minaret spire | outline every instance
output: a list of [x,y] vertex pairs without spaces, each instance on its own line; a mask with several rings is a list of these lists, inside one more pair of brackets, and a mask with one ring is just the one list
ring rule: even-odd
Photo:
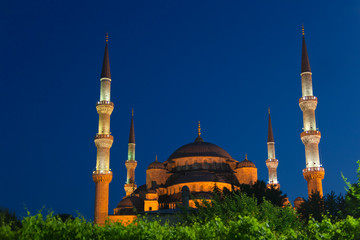
[[108,34],[106,34],[106,42],[104,55],[102,71],[101,76],[101,78],[110,78],[111,80],[110,65],[109,61],[108,44]]
[[135,138],[134,127],[134,123],[133,119],[134,115],[134,111],[132,108],[132,115],[130,128],[129,139],[129,143],[134,143],[135,145]]
[[302,26],[302,37],[303,35],[302,42],[302,56],[301,69],[301,73],[307,72],[311,72],[311,69],[308,54],[305,39],[304,26]]
[[110,70],[108,48],[107,40],[106,42],[102,72],[100,80],[101,84],[100,91],[100,101],[97,102],[96,107],[99,117],[98,132],[95,137],[95,143],[97,150],[96,170],[91,174],[96,185],[95,196],[95,204],[94,221],[96,224],[103,225],[108,217],[109,184],[112,179],[112,173],[110,170],[110,151],[113,141],[113,137],[110,131],[110,117],[115,105],[110,100],[111,79]]
[[303,171],[304,178],[307,180],[308,186],[308,194],[310,197],[313,193],[318,192],[322,196],[323,192],[322,187],[322,179],[324,178],[325,172],[324,168],[321,167],[319,156],[319,152],[318,145],[320,141],[321,135],[316,126],[315,113],[318,101],[317,97],[313,96],[312,78],[312,74],[305,42],[304,30],[303,28],[302,51],[301,75],[302,87],[302,96],[299,100],[299,105],[303,113],[303,118],[304,130],[301,134],[301,139],[305,147],[306,163],[306,167]]
[[271,119],[270,112],[270,108],[269,106],[268,112],[269,116],[268,123],[268,138],[267,142],[268,154],[268,158],[266,161],[266,165],[268,169],[269,178],[267,186],[269,188],[273,187],[279,190],[280,186],[280,185],[277,179],[277,173],[278,161],[275,156],[275,144],[273,134]]
[[272,128],[271,119],[270,112],[270,108],[269,106],[268,112],[269,116],[268,125],[268,141],[266,142],[274,142],[273,132]]
[[132,108],[132,115],[131,120],[129,137],[128,148],[128,159],[125,163],[125,165],[127,169],[127,178],[126,183],[124,186],[125,191],[127,196],[131,195],[137,187],[135,183],[135,170],[137,165],[137,161],[135,159],[135,143],[134,122],[134,111]]

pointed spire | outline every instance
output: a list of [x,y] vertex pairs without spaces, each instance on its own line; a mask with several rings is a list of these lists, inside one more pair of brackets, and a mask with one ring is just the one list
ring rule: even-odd
[[272,127],[271,121],[270,110],[270,106],[268,110],[269,115],[268,128],[268,138],[267,142],[274,142],[273,132]]
[[132,108],[132,114],[131,123],[130,130],[129,139],[129,143],[135,143],[135,139],[134,128],[134,123],[133,118],[134,112]]
[[302,44],[302,56],[301,69],[301,73],[306,72],[311,72],[311,69],[308,54],[306,46],[305,39],[304,26],[302,26],[302,33],[303,37]]
[[104,57],[103,61],[103,65],[102,69],[101,78],[111,78],[110,67],[109,61],[108,44],[108,34],[106,34],[106,41]]
[[204,142],[202,138],[201,137],[201,129],[200,120],[198,123],[198,136],[195,140],[195,142]]

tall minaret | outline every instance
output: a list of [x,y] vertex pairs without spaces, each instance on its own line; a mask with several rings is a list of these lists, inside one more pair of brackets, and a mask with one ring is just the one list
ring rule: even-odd
[[127,196],[131,195],[137,187],[135,183],[135,169],[137,165],[137,161],[135,159],[135,143],[134,124],[134,120],[133,122],[134,117],[133,110],[132,111],[132,116],[131,121],[129,138],[128,147],[128,159],[125,163],[125,165],[127,169],[127,178],[126,183],[124,186],[125,191]]
[[321,166],[319,158],[319,152],[318,145],[320,141],[321,135],[320,131],[316,128],[315,111],[318,102],[317,98],[313,95],[312,78],[312,74],[309,61],[305,40],[304,32],[304,28],[302,28],[302,33],[303,37],[302,44],[302,57],[301,70],[302,92],[302,96],[299,100],[299,105],[303,113],[303,123],[304,125],[303,130],[304,130],[301,134],[301,139],[305,147],[306,163],[306,167],[303,171],[304,178],[306,179],[308,186],[308,194],[310,197],[312,193],[317,192],[322,196],[323,195],[322,184],[322,180],[325,174],[325,170]]
[[270,112],[270,108],[269,107],[268,114],[269,112],[268,129],[268,137],[267,144],[268,154],[268,158],[266,161],[266,165],[268,169],[269,176],[269,180],[267,186],[269,188],[274,187],[275,189],[279,189],[280,185],[277,179],[277,173],[278,161],[275,156],[275,144],[273,134]]
[[103,225],[108,217],[109,184],[112,179],[112,173],[110,170],[110,165],[109,161],[110,155],[110,151],[113,141],[113,137],[110,131],[110,116],[114,108],[114,104],[110,100],[110,93],[111,79],[108,48],[108,35],[106,35],[106,43],[101,76],[100,80],[101,84],[100,93],[100,101],[97,102],[96,107],[99,117],[98,132],[95,137],[94,141],[97,148],[96,170],[91,174],[96,185],[95,196],[95,204],[94,221],[96,224]]

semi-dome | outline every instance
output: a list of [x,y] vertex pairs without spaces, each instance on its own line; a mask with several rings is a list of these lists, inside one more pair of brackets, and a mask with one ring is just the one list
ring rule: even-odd
[[142,207],[144,202],[144,200],[139,197],[135,196],[128,196],[130,197],[126,197],[122,200],[121,200],[117,206],[117,208],[137,208],[137,209]]
[[183,146],[179,148],[170,156],[168,160],[179,158],[187,157],[202,156],[221,157],[231,159],[232,157],[222,148],[214,144],[202,141],[197,140],[196,138],[195,142],[190,143]]

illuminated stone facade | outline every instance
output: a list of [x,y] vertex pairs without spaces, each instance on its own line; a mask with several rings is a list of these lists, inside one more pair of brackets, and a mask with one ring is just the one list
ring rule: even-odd
[[[146,183],[133,191],[130,195],[125,196],[114,210],[114,215],[109,216],[111,220],[127,222],[129,215],[134,214],[133,210],[140,212],[158,211],[164,209],[175,209],[179,204],[183,204],[182,199],[182,189],[185,187],[194,198],[190,199],[188,203],[189,207],[195,207],[195,201],[202,199],[211,199],[213,191],[215,187],[221,191],[226,187],[228,190],[239,189],[241,184],[254,184],[257,180],[257,169],[254,163],[246,159],[240,162],[232,158],[225,150],[214,144],[203,141],[199,133],[194,142],[185,145],[176,150],[165,162],[159,162],[157,158],[148,167],[146,171]],[[130,134],[132,137],[133,127],[133,119]],[[118,217],[123,215],[124,218]]]

